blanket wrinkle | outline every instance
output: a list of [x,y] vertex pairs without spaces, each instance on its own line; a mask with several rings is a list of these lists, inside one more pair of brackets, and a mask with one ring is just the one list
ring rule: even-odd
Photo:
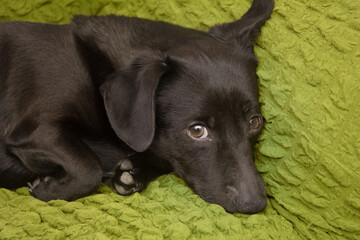
[[[143,192],[124,197],[116,194],[104,184],[92,195],[70,202],[56,200],[45,203],[30,196],[26,187],[14,190],[0,189],[0,239],[217,239],[360,239],[360,127],[358,119],[360,115],[360,2],[352,0],[277,0],[271,19],[263,26],[256,42],[255,52],[259,59],[258,76],[263,114],[268,122],[256,148],[256,164],[266,183],[268,198],[268,205],[264,212],[255,215],[229,214],[220,206],[207,203],[191,191],[180,178],[173,174],[162,176],[150,184]],[[169,22],[187,27],[205,30],[215,24],[234,21],[242,16],[250,6],[251,0],[238,1],[228,0],[161,0],[157,1],[151,0],[68,0],[64,1],[46,0],[0,0],[0,21],[21,20],[62,24],[69,23],[73,15],[107,15],[111,14],[133,16]]]

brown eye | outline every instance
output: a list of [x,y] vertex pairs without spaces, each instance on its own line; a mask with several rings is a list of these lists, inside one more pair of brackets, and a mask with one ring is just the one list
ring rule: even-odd
[[187,130],[189,135],[194,138],[197,139],[204,139],[208,136],[208,132],[206,127],[201,125],[191,125]]
[[262,117],[258,116],[256,117],[254,117],[250,119],[249,124],[251,130],[255,130],[259,129],[262,125]]

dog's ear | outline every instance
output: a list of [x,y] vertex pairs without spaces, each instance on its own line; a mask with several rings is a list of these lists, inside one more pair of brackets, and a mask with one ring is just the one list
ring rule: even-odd
[[253,0],[252,4],[249,10],[244,14],[242,18],[232,23],[228,23],[212,27],[209,31],[209,34],[215,38],[223,42],[234,42],[239,45],[247,51],[253,53],[253,47],[256,35],[259,33],[261,27],[270,16],[272,12],[274,5],[274,0]]
[[168,67],[167,60],[161,57],[154,57],[157,55],[153,53],[150,55],[145,55],[139,57],[128,67],[112,74],[100,88],[100,91],[103,97],[107,114],[111,125],[118,137],[124,141],[129,146],[138,152],[143,152],[149,147],[155,134],[155,123],[156,89],[161,78]]
[[118,57],[124,55],[124,49],[120,47],[125,45],[126,37],[122,32],[121,25],[121,17],[111,15],[109,16],[94,16],[90,17],[82,16],[76,16],[72,21],[71,25],[75,39],[84,57],[86,62],[90,62],[89,71],[100,87],[100,92],[103,98],[106,112],[110,123],[117,136],[137,152],[142,152],[146,150],[152,142],[155,132],[155,105],[156,89],[160,79],[168,67],[169,59],[165,57],[158,51],[152,50],[137,52],[133,60],[127,58],[125,63],[123,58]]

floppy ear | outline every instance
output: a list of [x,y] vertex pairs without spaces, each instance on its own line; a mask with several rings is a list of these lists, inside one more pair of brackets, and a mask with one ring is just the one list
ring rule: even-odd
[[[127,45],[127,39],[124,35],[122,27],[123,21],[122,17],[110,15],[111,16],[94,16],[90,17],[80,16],[76,16],[71,23],[72,28],[75,39],[87,65],[92,78],[96,84],[100,86],[100,92],[103,98],[106,112],[111,126],[119,138],[136,151],[141,152],[145,151],[151,143],[155,134],[155,105],[156,89],[160,79],[167,68],[167,60],[159,51],[151,50],[139,50],[130,54],[122,47]],[[133,54],[137,54],[134,58]]]
[[165,60],[159,57],[149,56],[142,56],[138,58],[128,67],[119,72],[112,74],[100,88],[100,91],[103,97],[106,111],[111,125],[118,137],[137,152],[143,152],[149,147],[155,134],[155,105],[156,89],[159,82],[167,67]]
[[261,27],[270,16],[272,12],[274,5],[274,0],[253,0],[252,4],[249,10],[245,13],[241,19],[232,23],[228,23],[220,25],[213,27],[209,30],[209,34],[215,38],[221,41],[226,42],[234,42],[242,47],[248,51],[253,52],[253,46],[256,36],[259,32]]

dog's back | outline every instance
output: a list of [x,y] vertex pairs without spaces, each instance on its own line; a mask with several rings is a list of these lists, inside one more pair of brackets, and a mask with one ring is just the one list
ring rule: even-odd
[[2,187],[18,187],[34,178],[35,174],[29,171],[7,148],[14,140],[29,136],[43,121],[65,124],[76,129],[76,124],[82,122],[77,130],[84,131],[92,127],[86,125],[95,125],[99,128],[102,116],[99,112],[100,99],[99,94],[94,87],[86,65],[80,55],[73,35],[69,25],[59,25],[23,22],[0,23],[0,151],[0,182]]

